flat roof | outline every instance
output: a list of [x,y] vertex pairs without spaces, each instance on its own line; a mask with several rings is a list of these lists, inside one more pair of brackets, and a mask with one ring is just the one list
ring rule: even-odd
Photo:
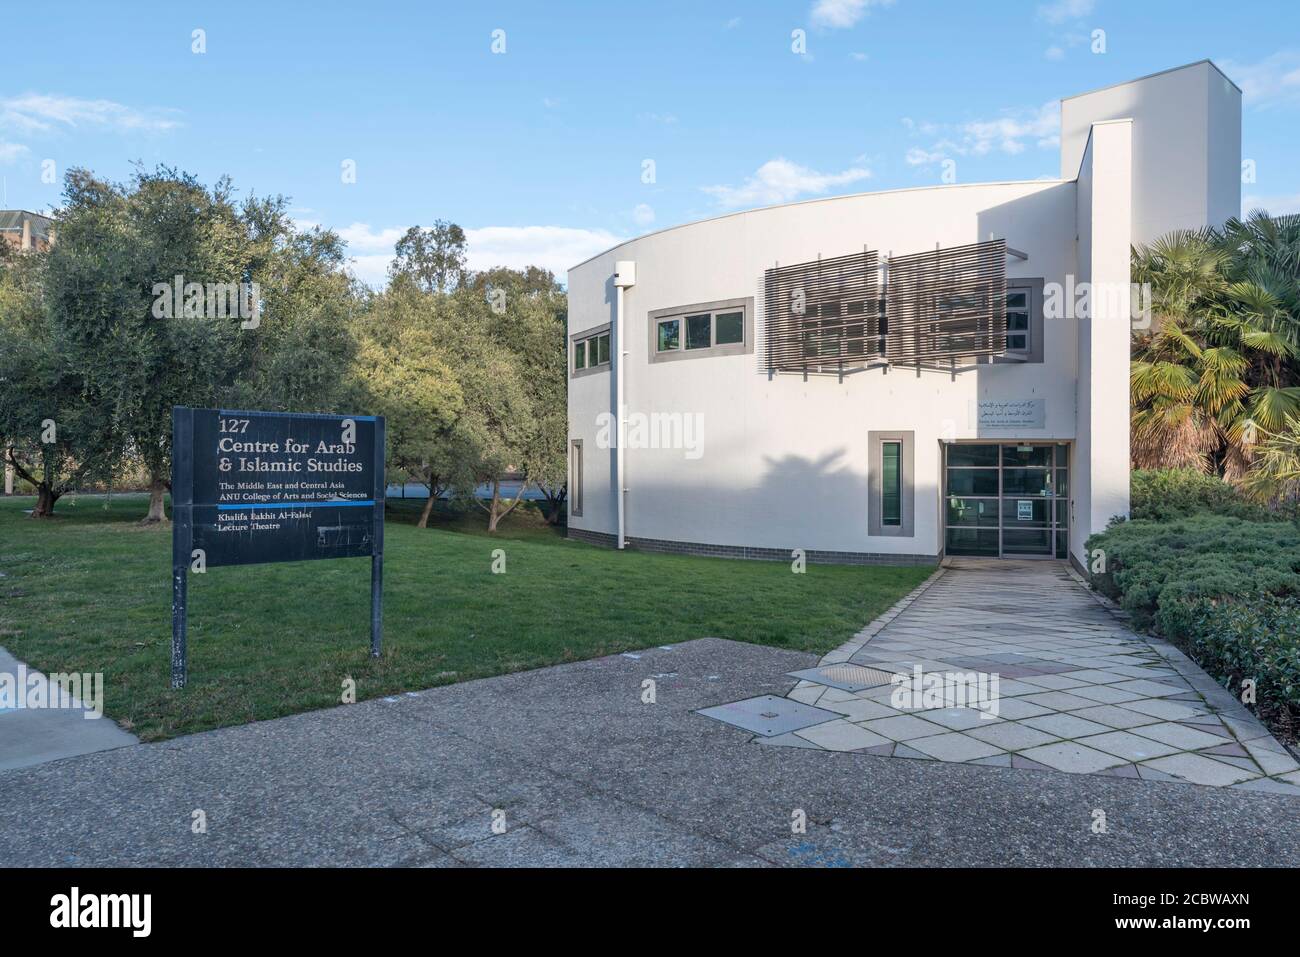
[[1204,64],[1209,66],[1217,72],[1240,93],[1241,89],[1229,76],[1210,59],[1206,58],[1200,60],[1159,71],[1140,77],[1118,82],[1061,98],[1062,101],[1090,95],[1107,90],[1135,83],[1198,66]]

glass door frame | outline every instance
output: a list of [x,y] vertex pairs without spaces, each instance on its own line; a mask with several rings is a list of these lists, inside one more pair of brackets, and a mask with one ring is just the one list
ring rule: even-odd
[[[966,495],[950,496],[948,488],[949,472],[948,460],[950,447],[957,445],[996,446],[998,450],[996,470],[997,474],[997,491],[995,500],[998,508],[997,537],[997,558],[1063,560],[1068,557],[1069,542],[1068,537],[1070,508],[1069,469],[1073,443],[1068,440],[1025,440],[992,439],[990,440],[942,441],[941,467],[943,474],[942,492],[940,504],[943,554],[948,555],[948,533],[950,528],[966,528],[979,526],[951,526],[948,521],[950,497],[988,500],[994,496]],[[1050,465],[1029,467],[1046,469],[1050,495],[1032,497],[1047,502],[1049,521],[1042,530],[1048,533],[1049,547],[1046,554],[1019,552],[1007,553],[1004,541],[1006,526],[1004,476],[1005,469],[1018,466],[1006,464],[1004,450],[1008,447],[1046,447],[1051,449]],[[1057,556],[1060,533],[1066,533],[1065,555]],[[1063,472],[1067,478],[1066,494],[1060,494],[1059,477]],[[1060,521],[1058,502],[1066,502],[1065,521]]]

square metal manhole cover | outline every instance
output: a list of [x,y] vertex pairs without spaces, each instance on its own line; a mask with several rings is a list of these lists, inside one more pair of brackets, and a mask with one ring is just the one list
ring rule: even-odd
[[895,672],[846,663],[840,663],[788,673],[789,676],[843,690],[853,692],[889,685]]
[[719,720],[765,737],[771,737],[843,717],[843,715],[804,704],[787,698],[769,695],[752,698],[698,710],[698,714]]

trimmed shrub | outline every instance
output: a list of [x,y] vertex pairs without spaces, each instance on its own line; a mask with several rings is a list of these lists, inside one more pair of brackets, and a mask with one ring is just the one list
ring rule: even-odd
[[1243,678],[1256,681],[1256,705],[1260,711],[1281,717],[1280,713],[1287,713],[1287,722],[1293,725],[1300,716],[1300,599],[1262,596],[1247,602],[1231,600],[1216,602],[1206,599],[1180,603],[1176,612],[1168,616],[1168,626],[1177,629],[1188,654],[1217,679],[1235,692],[1239,691]]
[[1221,515],[1204,514],[1169,522],[1133,521],[1117,523],[1102,533],[1090,537],[1086,546],[1090,553],[1097,548],[1105,552],[1105,572],[1092,575],[1094,585],[1132,614],[1138,626],[1151,627],[1161,609],[1179,600],[1195,598],[1240,598],[1256,594],[1300,595],[1300,534],[1294,524],[1283,522],[1253,522]]
[[1230,516],[1257,521],[1267,521],[1280,518],[1261,506],[1246,500],[1236,488],[1219,478],[1190,469],[1135,470],[1131,474],[1131,518],[1138,520],[1168,521],[1204,513]]
[[1300,531],[1292,522],[1248,521],[1226,515],[1203,513],[1165,523],[1143,520],[1116,523],[1106,531],[1089,538],[1086,548],[1103,550],[1105,571],[1091,575],[1094,586],[1132,613],[1136,626],[1153,629],[1177,644],[1217,679],[1228,684],[1252,677],[1257,683],[1257,701],[1267,710],[1290,712],[1289,724],[1300,714]]

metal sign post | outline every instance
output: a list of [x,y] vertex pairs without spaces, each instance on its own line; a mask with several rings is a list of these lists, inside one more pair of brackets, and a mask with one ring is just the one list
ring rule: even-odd
[[187,587],[189,571],[229,565],[371,556],[371,657],[379,657],[382,644],[382,582],[385,487],[385,421],[380,417],[178,408],[173,408],[173,597],[172,688],[185,688],[187,677]]
[[172,583],[173,587],[172,624],[171,687],[177,689],[185,687],[187,676],[188,574],[193,538],[192,514],[193,472],[193,410],[185,407],[174,407],[173,413],[172,501],[173,509]]
[[384,529],[384,512],[386,497],[385,458],[386,424],[382,416],[376,420],[374,450],[375,455],[374,473],[377,477],[375,484],[373,515],[371,578],[372,597],[371,606],[371,658],[380,658],[382,639],[382,596]]

